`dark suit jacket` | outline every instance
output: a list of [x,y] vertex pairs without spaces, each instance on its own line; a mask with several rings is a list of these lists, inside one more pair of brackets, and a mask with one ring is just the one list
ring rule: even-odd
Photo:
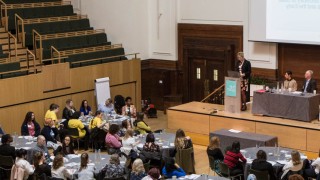
[[8,144],[4,144],[0,145],[0,155],[7,156],[12,156],[13,160],[15,160],[15,147],[11,146]]
[[[249,79],[251,75],[251,65],[250,61],[249,61],[245,59],[242,66],[241,70],[243,74],[244,74],[246,75],[242,78]],[[239,69],[240,61],[238,61],[236,68],[235,66],[235,71],[239,71]]]
[[[46,141],[50,141],[56,143],[57,143],[57,140],[56,139],[58,135],[58,131],[57,128],[53,128],[49,126],[44,126],[42,130],[41,131],[41,135],[43,135],[45,137]],[[54,135],[54,137],[52,137],[50,133],[51,133],[51,129],[53,131]]]
[[[313,90],[317,90],[317,84],[315,79],[310,79],[309,83],[306,90],[308,93],[313,93]],[[304,92],[304,91],[306,84],[307,81],[305,80],[302,88],[302,92]]]

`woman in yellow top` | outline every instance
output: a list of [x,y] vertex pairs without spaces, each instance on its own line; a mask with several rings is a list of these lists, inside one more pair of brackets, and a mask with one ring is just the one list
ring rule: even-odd
[[145,134],[151,132],[152,132],[151,129],[151,127],[146,124],[143,120],[144,116],[144,113],[138,113],[137,119],[134,123],[136,127],[135,130],[139,131],[140,134]]
[[59,111],[59,105],[52,103],[54,104],[51,104],[49,109],[46,113],[45,115],[45,119],[52,119],[56,125],[58,120],[57,117],[57,115],[56,115]]
[[102,124],[102,117],[103,113],[102,112],[98,110],[95,115],[94,119],[92,119],[89,125],[89,129],[91,130],[96,127],[100,128],[103,127],[104,124]]
[[84,140],[84,145],[85,150],[88,150],[89,138],[89,133],[87,127],[85,127],[83,123],[79,120],[79,118],[81,114],[79,111],[76,111],[71,117],[71,118],[68,122],[68,127],[71,128],[77,128],[79,133],[79,136],[77,137],[73,136],[71,137],[78,138],[83,138]]

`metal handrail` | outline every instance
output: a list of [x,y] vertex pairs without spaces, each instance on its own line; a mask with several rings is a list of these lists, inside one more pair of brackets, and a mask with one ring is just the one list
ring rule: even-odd
[[79,63],[88,62],[99,60],[106,59],[117,58],[115,57],[129,56],[133,55],[136,57],[133,59],[137,59],[137,55],[141,53],[130,53],[132,54],[127,54],[115,56],[105,57],[92,59],[79,61],[73,62],[71,62],[71,64],[75,64]]
[[[5,3],[1,0],[0,1],[1,6],[0,4],[1,8],[0,7],[1,12],[1,16],[3,18],[4,16],[5,25],[6,23],[5,27],[5,30],[8,31],[8,19],[7,8],[7,4]],[[3,24],[1,20],[1,24],[3,27]]]
[[11,51],[11,43],[10,38],[13,38],[14,39],[15,49],[15,61],[17,61],[17,38],[9,32],[8,33],[9,37],[8,35],[8,41],[9,45],[8,43],[9,51],[10,53]]
[[40,44],[39,42],[40,48],[39,46],[40,50],[40,61],[42,65],[42,45],[41,41],[42,43],[42,38],[40,34],[35,30],[33,28],[32,32],[33,30],[32,35],[33,33],[33,44],[34,52],[37,58],[37,52],[36,52],[37,50],[36,37],[39,36],[39,38]]
[[200,101],[203,102],[205,101],[214,94],[216,93],[226,85],[224,84],[222,85],[216,89],[211,93],[203,99]]
[[[19,35],[20,34],[20,30],[19,25],[22,24],[21,25],[22,41],[24,47],[25,45],[25,37],[24,24],[24,20],[17,14],[15,14],[15,18],[16,32],[16,36],[18,39],[20,43],[21,41]],[[20,20],[21,23],[19,23]]]
[[61,53],[53,46],[51,46],[51,58],[55,58],[53,57],[53,53],[56,52],[58,55],[58,61],[60,64],[61,60]]
[[27,50],[26,54],[27,58],[27,67],[29,70],[29,53],[33,58],[33,65],[35,69],[36,72],[34,73],[37,73],[36,64],[35,60],[36,58],[34,53],[28,49]]

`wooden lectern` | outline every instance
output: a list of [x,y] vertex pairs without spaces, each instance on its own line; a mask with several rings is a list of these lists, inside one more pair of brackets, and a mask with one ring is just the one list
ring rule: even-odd
[[224,105],[225,103],[225,111],[231,113],[240,113],[241,107],[241,99],[240,78],[229,77],[225,77],[225,99]]

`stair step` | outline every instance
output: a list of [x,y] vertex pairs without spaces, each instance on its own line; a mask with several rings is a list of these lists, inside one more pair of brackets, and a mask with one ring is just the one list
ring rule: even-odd
[[[6,43],[2,45],[2,49],[4,50],[8,50],[9,48],[9,47],[8,43]],[[17,46],[18,50],[20,48],[24,48],[22,44],[18,43]],[[11,43],[11,47],[13,50],[14,46],[14,43]],[[0,44],[1,44],[1,43],[0,42]]]
[[5,28],[4,27],[0,27],[0,33],[5,32],[6,32]]

